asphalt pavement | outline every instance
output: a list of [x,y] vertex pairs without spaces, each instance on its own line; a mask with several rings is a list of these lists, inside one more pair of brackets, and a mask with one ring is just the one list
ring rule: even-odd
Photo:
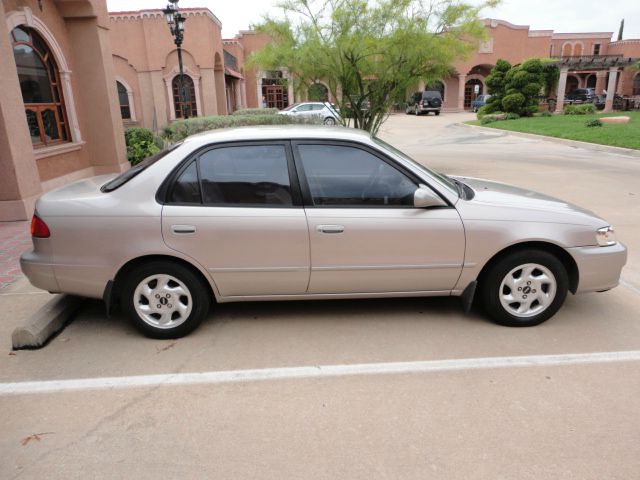
[[[431,167],[446,173],[493,179],[533,189],[585,206],[611,221],[630,251],[620,287],[606,293],[570,296],[562,310],[549,321],[535,328],[513,329],[496,326],[474,311],[465,316],[456,298],[221,304],[195,333],[181,340],[155,341],[141,337],[119,314],[107,318],[99,302],[88,301],[74,321],[42,350],[10,352],[10,329],[50,297],[19,280],[0,291],[4,319],[0,326],[0,459],[0,478],[63,478],[378,479],[634,479],[640,471],[640,207],[640,158],[603,152],[458,125],[473,115],[443,113],[440,117],[391,115],[379,136]],[[21,384],[27,393],[10,394],[10,385]]]

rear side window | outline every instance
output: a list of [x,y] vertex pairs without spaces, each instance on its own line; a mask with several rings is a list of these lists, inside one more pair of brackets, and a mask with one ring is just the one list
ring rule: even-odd
[[257,146],[234,146],[217,148],[203,153],[198,160],[203,204],[226,206],[293,206],[286,151],[284,145],[259,145]]
[[185,204],[202,204],[200,187],[197,170],[197,162],[193,161],[179,176],[173,186],[169,201],[172,203]]

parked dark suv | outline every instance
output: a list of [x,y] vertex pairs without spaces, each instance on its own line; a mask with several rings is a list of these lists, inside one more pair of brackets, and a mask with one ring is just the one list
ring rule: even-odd
[[424,91],[422,92],[415,92],[409,99],[407,103],[406,112],[408,114],[412,114],[419,115],[423,113],[433,112],[435,115],[439,115],[442,107],[442,97],[440,91]]
[[565,96],[566,100],[572,103],[588,103],[593,102],[596,96],[594,88],[588,88],[582,89],[578,88],[573,90]]

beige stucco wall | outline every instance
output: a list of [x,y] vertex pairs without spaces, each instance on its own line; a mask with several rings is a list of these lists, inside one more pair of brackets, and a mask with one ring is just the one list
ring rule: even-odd
[[[108,24],[105,0],[80,0],[72,2],[43,0],[41,9],[36,0],[3,0],[0,13],[4,20],[0,29],[0,64],[0,221],[30,218],[38,194],[72,180],[95,174],[121,170],[127,167],[122,127],[116,95],[110,45],[106,28]],[[54,55],[61,77],[67,77],[69,89],[64,99],[73,141],[52,147],[34,148],[31,144],[11,45],[9,39],[9,25],[23,24],[38,31],[44,38],[56,43],[49,46]]]
[[[127,80],[132,89],[138,124],[154,130],[160,130],[173,119],[173,97],[168,87],[179,70],[176,46],[160,9],[125,12],[113,12],[109,14],[110,34],[113,50],[113,62],[116,74]],[[221,60],[216,65],[216,58],[222,59],[221,24],[210,11],[203,9],[180,9],[186,17],[184,39],[182,46],[184,71],[193,79],[196,90],[198,108],[198,116],[226,113],[223,66]]]

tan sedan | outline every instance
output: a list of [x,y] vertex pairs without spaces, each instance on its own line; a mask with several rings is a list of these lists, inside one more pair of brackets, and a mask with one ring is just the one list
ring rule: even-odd
[[627,249],[615,239],[610,225],[593,213],[554,198],[502,184],[470,178],[451,178],[431,171],[380,140],[353,129],[304,126],[223,130],[194,136],[119,175],[88,178],[46,194],[38,201],[32,227],[34,249],[21,257],[22,269],[35,286],[50,291],[104,299],[109,309],[117,300],[136,326],[149,336],[168,339],[190,333],[207,314],[212,302],[460,295],[467,310],[476,297],[493,321],[508,326],[532,326],[549,319],[561,306],[567,294],[609,290],[618,284]]

